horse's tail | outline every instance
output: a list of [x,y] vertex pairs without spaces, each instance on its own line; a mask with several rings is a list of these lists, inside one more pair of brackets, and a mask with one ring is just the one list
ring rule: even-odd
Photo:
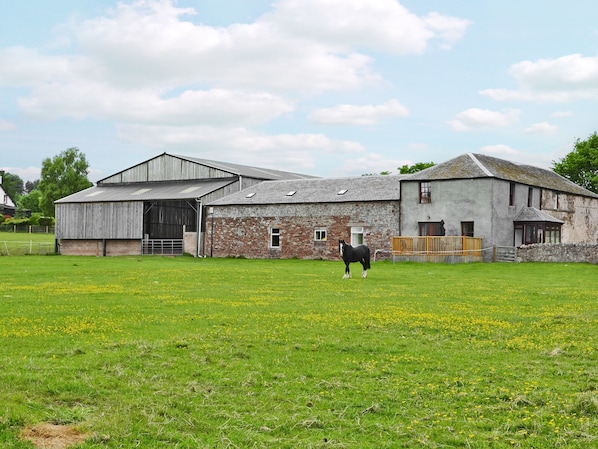
[[365,268],[366,270],[371,268],[370,263],[370,251],[369,247],[366,246],[366,254],[364,258],[365,260]]

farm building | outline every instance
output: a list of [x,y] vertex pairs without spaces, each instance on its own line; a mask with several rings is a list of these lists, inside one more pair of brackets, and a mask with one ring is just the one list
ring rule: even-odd
[[164,153],[99,181],[95,186],[56,201],[56,238],[60,243],[60,253],[75,255],[128,255],[151,254],[180,254],[183,250],[194,255],[203,255],[203,231],[205,227],[205,207],[206,203],[267,180],[294,179],[310,178],[306,175],[193,158]]
[[0,175],[0,215],[12,217],[14,216],[17,206],[16,204],[4,189],[2,186],[2,178]]
[[62,254],[85,254],[100,255],[188,253],[198,256],[226,257],[338,259],[338,239],[370,245],[372,253],[393,251],[395,239],[431,239],[434,235],[459,242],[471,238],[480,241],[484,248],[511,247],[534,243],[598,243],[598,195],[579,186],[548,170],[478,154],[468,153],[409,176],[368,176],[345,178],[317,178],[299,174],[172,155],[165,153],[102,180],[94,187],[56,201],[56,234]]
[[327,178],[265,182],[222,198],[209,204],[206,243],[213,257],[242,256],[257,258],[280,258],[339,259],[338,239],[343,239],[355,246],[367,242],[373,254],[379,248],[388,248],[393,235],[399,234],[400,176],[363,176],[346,178]]
[[549,170],[511,162],[486,155],[468,153],[409,176],[401,181],[401,235],[414,236],[440,235],[481,237],[485,247],[500,246],[516,246],[538,243],[598,243],[598,195],[579,186]]

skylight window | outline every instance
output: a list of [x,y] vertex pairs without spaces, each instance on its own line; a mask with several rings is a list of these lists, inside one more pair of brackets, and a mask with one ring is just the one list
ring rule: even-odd
[[295,195],[296,191],[292,190],[294,191],[290,191],[285,195],[287,196],[291,196]]
[[140,195],[149,191],[153,189],[150,188],[142,188],[132,193],[132,195]]
[[344,189],[340,190],[338,193],[337,191],[337,195],[345,195],[343,194],[347,193],[348,189]]
[[248,193],[246,196],[246,198],[251,198],[257,193],[255,192],[250,192],[252,193]]

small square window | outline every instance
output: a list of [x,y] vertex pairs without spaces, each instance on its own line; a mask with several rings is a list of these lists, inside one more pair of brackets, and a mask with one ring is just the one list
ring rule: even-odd
[[337,195],[343,195],[348,192],[348,189],[343,189],[338,192],[337,191]]
[[291,196],[295,195],[296,191],[290,191],[285,195],[287,196]]
[[326,229],[315,229],[314,232],[314,240],[317,241],[326,241],[327,239],[327,233]]

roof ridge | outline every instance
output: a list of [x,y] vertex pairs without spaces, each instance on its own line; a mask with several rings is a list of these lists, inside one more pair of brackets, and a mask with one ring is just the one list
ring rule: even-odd
[[487,176],[491,177],[495,177],[477,158],[473,153],[467,153],[467,154],[473,161]]

